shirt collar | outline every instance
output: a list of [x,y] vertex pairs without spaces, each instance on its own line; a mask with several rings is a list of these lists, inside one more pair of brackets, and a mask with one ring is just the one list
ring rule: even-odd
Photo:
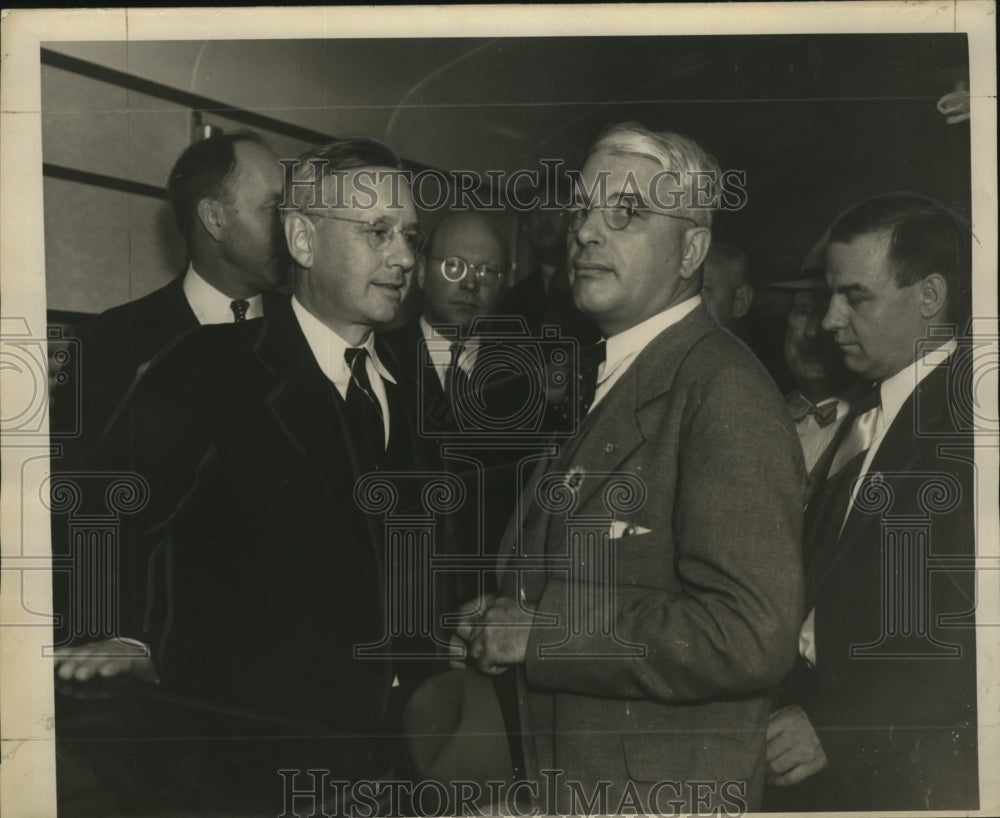
[[903,369],[881,382],[880,395],[883,420],[883,427],[887,428],[899,412],[905,402],[916,389],[920,382],[938,365],[947,360],[957,349],[957,341],[953,338],[945,343],[932,349]]
[[[344,394],[351,379],[344,353],[347,347],[351,346],[344,339],[314,316],[300,303],[297,297],[292,297],[292,308],[308,344],[318,364],[326,377]],[[370,333],[361,346],[367,350],[369,358],[382,379],[394,384],[396,380],[380,360],[374,343],[375,337],[374,333]]]
[[661,312],[630,328],[607,339],[605,362],[599,383],[607,378],[626,360],[634,356],[647,346],[653,339],[669,327],[677,323],[700,305],[701,301],[700,295],[696,295]]
[[[235,316],[231,308],[232,299],[223,293],[207,281],[194,269],[193,264],[189,264],[182,286],[186,298],[200,325],[234,323]],[[263,296],[258,294],[247,300],[250,305],[245,316],[248,320],[263,316]]]
[[463,371],[470,373],[477,357],[478,347],[480,343],[479,337],[474,335],[465,339],[455,338],[443,335],[421,315],[419,319],[419,326],[426,343],[427,352],[442,384],[444,386],[446,371],[451,362],[451,345],[456,339],[463,343],[458,364]]
[[442,343],[446,343],[450,348],[450,344],[457,340],[461,342],[465,350],[470,350],[479,346],[480,340],[477,335],[471,335],[465,338],[447,336],[442,334],[421,315],[419,318],[419,325],[424,338],[428,341],[434,341],[435,344]]

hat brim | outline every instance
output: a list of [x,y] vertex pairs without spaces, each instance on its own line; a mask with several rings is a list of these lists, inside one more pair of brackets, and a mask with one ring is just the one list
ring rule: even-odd
[[825,290],[829,288],[824,278],[812,276],[797,279],[774,282],[767,284],[769,288],[785,290]]

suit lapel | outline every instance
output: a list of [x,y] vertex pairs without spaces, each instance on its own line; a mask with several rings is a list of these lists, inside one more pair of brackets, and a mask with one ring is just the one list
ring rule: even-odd
[[348,436],[339,395],[320,369],[291,310],[287,309],[263,319],[255,346],[257,358],[273,379],[274,385],[265,398],[268,407],[291,444],[318,472],[327,491],[334,497],[351,496],[354,481],[352,471],[343,467],[351,461],[351,455],[344,443]]
[[[655,435],[654,427],[659,413],[650,410],[650,403],[671,391],[680,363],[700,339],[719,329],[702,304],[695,310],[654,338],[639,354],[632,364],[592,412],[585,418],[575,439],[567,444],[549,471],[565,473],[568,481],[578,483],[575,512],[585,508],[599,489],[603,489],[625,461],[635,453],[649,437]],[[547,543],[562,542],[557,531],[550,530],[546,539]],[[548,520],[548,527],[561,524],[556,518]],[[588,471],[599,475],[593,479],[587,478]]]
[[[937,366],[906,399],[885,435],[864,477],[864,481],[881,480],[883,473],[904,473],[913,471],[918,465],[920,454],[913,420],[919,403],[921,425],[926,429],[940,429],[943,416],[947,411],[945,404],[947,371],[945,366]],[[859,513],[853,503],[849,503],[834,553],[827,556],[826,565],[818,566],[815,586],[810,595],[814,599],[831,573],[853,544],[871,541],[865,532],[872,526],[881,527],[882,515]],[[823,555],[813,555],[818,560]],[[858,491],[864,490],[863,484]]]
[[185,329],[197,326],[198,322],[183,290],[184,275],[180,275],[163,288],[164,302],[162,310],[158,310],[156,315],[151,318],[158,322],[175,334],[179,334],[178,328]]

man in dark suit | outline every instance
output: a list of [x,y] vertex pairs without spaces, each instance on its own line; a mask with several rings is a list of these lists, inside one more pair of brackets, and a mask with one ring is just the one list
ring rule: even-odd
[[[136,471],[148,483],[149,499],[122,551],[123,634],[148,644],[163,693],[193,705],[173,726],[200,740],[180,745],[195,756],[175,762],[197,778],[186,786],[279,809],[284,789],[277,770],[329,769],[334,779],[381,778],[390,775],[398,686],[407,687],[417,668],[400,654],[426,658],[434,652],[419,622],[406,617],[400,633],[390,612],[411,593],[410,556],[387,539],[381,512],[431,515],[419,502],[427,474],[405,477],[423,463],[404,380],[372,332],[396,317],[424,242],[407,182],[397,176],[402,163],[393,150],[374,140],[347,137],[304,155],[296,167],[295,208],[285,212],[284,229],[295,272],[292,303],[260,321],[196,329],[163,352],[139,380],[98,444],[99,465]],[[67,675],[87,665],[87,656],[63,657]],[[373,471],[386,478],[368,492],[357,481]],[[334,203],[332,176],[343,189],[362,191]],[[105,661],[103,673],[128,672]],[[297,779],[285,789],[310,786]],[[375,507],[388,498],[393,508]]]
[[[154,292],[84,321],[77,332],[81,351],[79,374],[79,430],[84,442],[96,440],[136,376],[160,350],[181,333],[200,324],[229,323],[257,318],[281,300],[269,292],[286,281],[290,266],[277,207],[281,200],[283,175],[276,156],[252,133],[217,135],[188,146],[176,162],[168,180],[168,193],[179,227],[187,243],[190,262],[185,273]],[[55,393],[53,429],[73,429],[77,409],[68,387]]]
[[826,476],[806,513],[807,618],[801,628],[800,661],[783,686],[779,709],[771,717],[768,750],[770,808],[798,810],[974,810],[978,808],[973,510],[975,481],[968,381],[971,359],[954,332],[968,321],[971,261],[969,225],[942,205],[914,194],[890,194],[869,199],[842,215],[832,229],[826,256],[826,277],[833,295],[822,325],[834,335],[849,368],[873,387],[852,409],[829,453],[817,467]]
[[772,688],[792,664],[802,601],[799,543],[804,474],[798,444],[780,396],[767,374],[747,350],[717,326],[699,297],[698,271],[710,243],[711,214],[693,179],[718,178],[715,162],[692,140],[626,123],[607,130],[590,150],[579,181],[576,206],[570,211],[570,269],[575,303],[601,328],[605,359],[595,367],[596,382],[582,382],[582,425],[552,463],[536,472],[502,543],[509,550],[498,598],[482,600],[458,632],[471,662],[487,674],[517,669],[527,777],[541,780],[537,796],[552,813],[754,809],[763,785],[765,732]]
[[[430,240],[427,254],[418,267],[418,281],[422,297],[422,311],[418,317],[384,336],[400,362],[423,392],[425,413],[429,424],[457,431],[458,425],[454,410],[455,389],[470,381],[479,356],[481,341],[476,332],[488,328],[485,321],[496,312],[508,270],[507,244],[498,228],[486,217],[471,212],[450,216],[438,226]],[[491,390],[493,399],[503,399],[504,389]]]
[[[537,409],[546,408],[539,388],[543,373],[525,372],[509,354],[509,343],[528,340],[522,329],[489,322],[499,303],[508,266],[506,239],[493,222],[478,213],[460,213],[446,219],[436,229],[418,269],[418,282],[422,292],[422,315],[384,337],[415,384],[420,396],[421,433],[448,447],[444,463],[466,482],[466,502],[453,517],[457,545],[466,555],[496,555],[501,533],[514,507],[517,491],[516,464],[522,452],[518,430],[507,428],[532,401],[531,375],[536,375],[535,391]],[[474,594],[477,586],[473,584],[467,593]]]

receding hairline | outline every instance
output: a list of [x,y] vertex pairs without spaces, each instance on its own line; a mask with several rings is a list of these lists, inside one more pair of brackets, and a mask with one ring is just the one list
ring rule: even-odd
[[463,222],[474,225],[480,228],[494,240],[505,264],[509,263],[509,255],[506,237],[500,227],[491,219],[483,214],[472,212],[451,214],[441,221],[434,230],[433,234],[429,243],[429,249],[434,253],[441,242],[447,238],[449,232],[454,230],[461,226]]
[[[245,181],[247,168],[247,152],[253,149],[243,145],[256,146],[262,153],[274,158],[276,166],[278,158],[276,153],[259,139],[243,138],[233,141],[232,146],[234,159],[232,167],[222,180],[220,186],[220,195],[223,199],[235,193]],[[244,154],[241,159],[241,148]]]

